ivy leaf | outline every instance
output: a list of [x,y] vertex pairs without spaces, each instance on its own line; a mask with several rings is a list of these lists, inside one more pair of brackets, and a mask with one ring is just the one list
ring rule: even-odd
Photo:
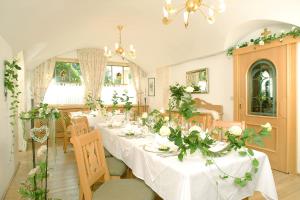
[[246,172],[245,175],[245,179],[248,181],[252,181],[252,174],[250,172]]
[[245,156],[247,155],[247,152],[245,151],[239,151],[239,155],[244,157]]
[[248,149],[247,152],[248,150],[249,155],[254,156],[254,153],[252,149]]
[[227,175],[222,175],[224,176],[220,175],[219,177],[224,180],[229,178],[229,176]]
[[252,165],[254,168],[258,168],[259,164],[259,162],[255,157],[252,161]]

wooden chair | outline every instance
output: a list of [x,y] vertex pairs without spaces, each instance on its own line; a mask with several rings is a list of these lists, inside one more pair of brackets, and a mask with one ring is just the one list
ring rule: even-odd
[[[86,134],[71,138],[71,142],[74,146],[75,154],[78,170],[80,182],[80,200],[89,200],[96,199],[115,200],[119,199],[128,200],[154,200],[155,196],[154,192],[140,180],[134,179],[129,179],[109,180],[111,179],[106,162],[104,154],[104,150],[101,136],[98,130],[94,130]],[[93,193],[91,187],[100,180],[105,182]]]
[[238,126],[242,128],[243,131],[245,128],[245,121],[240,121],[242,122],[236,121],[226,121],[216,120],[218,121],[213,121],[213,130],[214,128],[213,133],[215,129],[216,130],[218,131],[216,131],[219,136],[219,138],[215,138],[221,140],[221,142],[224,138],[224,132],[228,130],[230,127],[234,126]]
[[89,128],[89,125],[88,120],[86,116],[81,116],[79,117],[74,117],[71,119],[72,125],[80,123],[86,123],[86,124]]
[[213,122],[211,115],[206,113],[200,113],[196,115],[189,119],[189,122],[193,125],[197,124],[201,124],[201,128],[204,130],[209,129],[212,127],[212,120]]
[[[111,155],[109,152],[105,152],[106,162],[107,162],[109,171],[111,176],[115,179],[119,179],[126,174],[127,168],[127,167],[124,162],[115,158],[111,156],[107,156],[107,153]],[[84,121],[81,121],[76,124],[71,126],[71,134],[72,138],[78,137],[89,133],[89,129],[87,125]],[[105,148],[104,151],[106,151]]]

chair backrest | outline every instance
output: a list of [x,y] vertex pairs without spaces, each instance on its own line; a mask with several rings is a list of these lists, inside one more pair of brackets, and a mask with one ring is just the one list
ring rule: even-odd
[[74,117],[71,119],[72,125],[82,122],[86,123],[87,125],[88,126],[89,126],[87,117],[85,116],[77,116],[79,117]]
[[79,136],[85,134],[87,134],[89,132],[89,128],[87,124],[85,123],[87,122],[82,122],[84,121],[80,122],[79,122],[75,124],[71,125],[71,137],[74,137]]
[[233,126],[238,126],[242,128],[244,131],[245,127],[245,121],[226,121],[216,120],[218,121],[213,121],[213,128],[218,128],[227,129]]
[[189,119],[189,122],[193,124],[200,124],[202,125],[202,129],[207,130],[205,129],[210,129],[212,125],[212,116],[210,114],[206,113],[200,113],[194,116]]
[[106,181],[110,179],[109,173],[105,159],[104,149],[101,136],[98,130],[93,130],[86,134],[71,138],[71,142],[74,146],[75,155],[77,164],[80,181],[80,186],[85,200],[92,200],[92,193],[91,186],[98,181],[102,179]]

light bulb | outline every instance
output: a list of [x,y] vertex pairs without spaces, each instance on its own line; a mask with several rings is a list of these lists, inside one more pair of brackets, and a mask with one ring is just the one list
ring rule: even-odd
[[163,9],[163,16],[166,18],[168,18],[169,14],[166,8],[164,6]]
[[130,44],[130,51],[134,51],[134,48],[132,44]]
[[165,0],[166,4],[169,5],[172,3],[172,0]]
[[215,14],[213,9],[212,8],[208,8],[208,15],[209,17],[213,17]]
[[184,23],[186,27],[188,26],[189,12],[185,11],[183,15],[184,19]]
[[119,47],[119,43],[115,43],[115,49],[118,49]]
[[221,0],[218,6],[218,12],[221,13],[225,11],[226,10],[226,6],[224,1],[222,0]]
[[107,53],[108,49],[108,47],[106,45],[104,48],[104,52]]

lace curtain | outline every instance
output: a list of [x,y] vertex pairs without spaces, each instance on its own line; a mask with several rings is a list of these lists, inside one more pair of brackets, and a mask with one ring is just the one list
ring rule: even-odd
[[100,93],[104,76],[104,74],[106,63],[106,58],[104,55],[104,51],[101,49],[89,48],[85,48],[87,49],[81,49],[77,50],[77,54],[85,86],[85,95],[86,97],[89,93],[95,98],[96,98],[100,97]]
[[132,62],[128,62],[131,64],[129,65],[130,67],[133,78],[133,81],[134,87],[136,91],[137,97],[140,98],[144,95],[145,96],[148,94],[145,94],[146,90],[146,75],[147,75],[139,66]]
[[35,68],[32,73],[32,80],[31,78],[32,84],[31,83],[34,100],[34,103],[35,105],[43,101],[46,91],[53,77],[54,70],[55,66],[55,58],[51,58],[46,61]]

